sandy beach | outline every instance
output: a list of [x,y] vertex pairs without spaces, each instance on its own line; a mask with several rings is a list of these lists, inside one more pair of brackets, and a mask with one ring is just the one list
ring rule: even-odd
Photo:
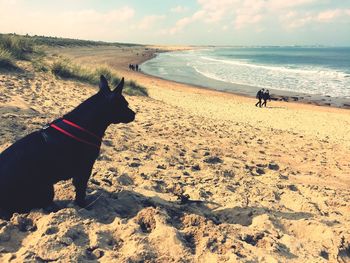
[[[85,210],[73,205],[74,190],[71,181],[57,183],[55,189],[55,200],[61,209],[56,212],[49,212],[42,209],[34,210],[28,214],[14,214],[11,219],[0,219],[0,262],[256,262],[350,262],[350,110],[281,101],[271,101],[267,108],[256,108],[256,99],[196,87],[160,79],[128,70],[129,63],[140,63],[154,56],[155,52],[186,49],[191,47],[138,46],[134,47],[67,48],[49,49],[49,54],[62,55],[87,66],[108,65],[119,75],[147,87],[150,97],[127,97],[131,108],[137,112],[136,120],[131,124],[111,126],[106,132],[100,156],[96,162],[88,186],[88,194],[93,203]],[[30,65],[24,62],[25,71],[21,73],[0,73],[1,151],[20,138],[62,115],[96,92],[98,88],[82,83],[58,79],[47,73],[34,72]]]

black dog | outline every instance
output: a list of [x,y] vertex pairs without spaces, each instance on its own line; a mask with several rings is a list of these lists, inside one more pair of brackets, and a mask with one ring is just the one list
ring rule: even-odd
[[99,92],[85,101],[61,119],[56,120],[41,130],[32,133],[18,141],[1,153],[0,158],[0,208],[10,212],[26,212],[33,208],[46,207],[53,203],[54,193],[53,186],[56,182],[72,178],[76,191],[75,202],[80,206],[85,206],[86,187],[95,161],[100,151],[101,140],[107,127],[111,124],[132,122],[136,114],[128,107],[128,103],[122,94],[124,79],[118,84],[114,91],[109,90],[107,79],[101,75]]

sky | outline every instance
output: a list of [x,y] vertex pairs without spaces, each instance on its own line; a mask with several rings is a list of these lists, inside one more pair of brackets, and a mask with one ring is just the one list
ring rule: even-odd
[[0,0],[0,32],[23,34],[52,36],[127,43],[184,45],[247,45],[251,46],[262,45],[311,45],[350,46],[350,0],[130,0],[126,1],[116,0],[61,0],[57,1],[27,0]]

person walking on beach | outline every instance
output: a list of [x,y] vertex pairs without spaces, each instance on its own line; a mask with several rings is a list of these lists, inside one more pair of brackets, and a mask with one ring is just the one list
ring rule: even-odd
[[260,108],[262,105],[262,101],[264,90],[265,89],[261,89],[257,92],[256,97],[258,100],[258,101],[255,105],[257,108],[258,104]]
[[263,102],[261,106],[265,106],[266,108],[267,104],[267,100],[271,101],[271,96],[270,98],[269,90],[265,90],[262,95]]

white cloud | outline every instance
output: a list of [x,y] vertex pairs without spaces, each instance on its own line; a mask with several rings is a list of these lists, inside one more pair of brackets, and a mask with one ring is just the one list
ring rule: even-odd
[[5,6],[14,5],[18,3],[18,1],[16,0],[0,0],[0,7],[4,8],[3,7]]
[[205,13],[204,11],[198,11],[195,13],[190,17],[185,17],[181,19],[176,22],[175,26],[168,30],[165,30],[162,32],[169,33],[172,35],[173,35],[181,31],[187,26],[198,20],[202,19],[204,17]]
[[263,18],[262,11],[263,10],[265,1],[263,0],[246,0],[242,1],[236,0],[198,0],[197,2],[201,5],[201,9],[195,13],[191,16],[182,18],[178,20],[174,27],[168,31],[172,34],[179,32],[192,23],[200,21],[201,22],[212,24],[219,23],[226,19],[228,19],[234,22],[236,28],[242,28],[247,25],[257,24]]
[[15,5],[16,12],[5,12],[4,9],[0,10],[0,14],[1,18],[0,23],[1,32],[16,32],[20,34],[31,34],[57,36],[91,39],[106,40],[110,40],[115,39],[119,35],[123,35],[127,34],[128,22],[135,16],[135,10],[127,6],[105,12],[99,12],[93,9],[64,12],[60,13],[38,12],[32,12],[21,9],[20,5]]
[[306,16],[298,17],[297,17],[285,24],[287,28],[293,29],[294,28],[298,28],[302,27],[311,22],[314,20],[313,16],[309,15],[304,15]]
[[235,27],[236,29],[240,29],[245,26],[251,24],[255,24],[262,20],[262,15],[258,14],[246,14],[248,15],[243,14],[242,15],[238,15],[235,20]]
[[[196,23],[207,23],[215,25],[221,23],[220,28],[223,28],[223,20],[226,24],[224,30],[228,30],[227,24],[233,24],[233,28],[239,30],[249,26],[259,31],[266,26],[265,23],[278,23],[282,21],[282,26],[289,28],[296,28],[304,26],[309,23],[318,21],[323,23],[330,22],[350,14],[350,9],[342,10],[338,9],[332,10],[325,10],[321,12],[311,11],[305,13],[305,7],[309,7],[319,3],[319,0],[295,0],[291,1],[277,0],[196,0],[200,6],[200,10],[190,16],[184,17],[178,20],[174,26],[166,32],[174,34],[182,31],[191,24]],[[307,10],[313,10],[309,8]]]
[[129,20],[133,18],[135,13],[134,9],[126,6],[116,10],[112,10],[104,13],[96,11],[97,10],[88,10],[74,11],[63,13],[62,16],[65,19],[71,20],[76,22],[91,23],[91,22],[96,23],[110,24],[111,23],[124,22]]
[[188,7],[182,6],[178,6],[171,8],[171,9],[170,11],[174,13],[183,13],[188,11],[189,9]]
[[339,9],[335,9],[337,10],[329,10],[322,12],[317,15],[317,20],[323,22],[325,22],[333,20],[343,14],[343,11]]
[[348,18],[349,14],[348,13],[350,10],[332,9],[334,10],[327,10],[319,12],[315,12],[313,13],[309,12],[305,13],[301,12],[290,12],[285,16],[281,17],[281,20],[287,28],[299,28],[311,23],[326,23],[337,22],[348,21],[350,22]]
[[271,0],[267,2],[270,9],[271,8],[275,10],[280,9],[288,9],[296,7],[305,6],[309,5],[310,4],[315,3],[319,0],[295,0],[291,1],[279,0]]
[[[304,27],[306,32],[310,32],[310,28],[321,28],[327,23],[341,24],[344,29],[350,21],[350,5],[343,9],[336,8],[337,4],[333,5],[331,0],[197,0],[198,9],[194,11],[184,5],[176,5],[163,15],[153,15],[141,13],[145,10],[137,10],[137,17],[134,9],[129,6],[122,6],[115,9],[103,12],[95,9],[91,9],[91,2],[99,2],[95,0],[62,0],[55,5],[35,6],[26,0],[0,0],[0,31],[5,32],[11,32],[58,36],[113,41],[155,42],[180,41],[189,39],[193,42],[225,42],[231,37],[241,35],[246,38],[253,39],[254,32],[264,31],[268,37],[273,32],[285,32],[285,29],[296,30]],[[212,29],[212,34],[218,37],[214,40],[205,33]],[[321,10],[322,6],[333,6],[333,8]],[[174,17],[179,18],[173,22]],[[58,8],[54,10],[53,6]],[[75,3],[72,7],[71,3]],[[221,34],[225,30],[225,34]]]
[[151,29],[156,23],[161,21],[165,19],[166,18],[165,15],[149,15],[151,16],[147,16],[142,19],[139,24],[138,29],[145,30]]

